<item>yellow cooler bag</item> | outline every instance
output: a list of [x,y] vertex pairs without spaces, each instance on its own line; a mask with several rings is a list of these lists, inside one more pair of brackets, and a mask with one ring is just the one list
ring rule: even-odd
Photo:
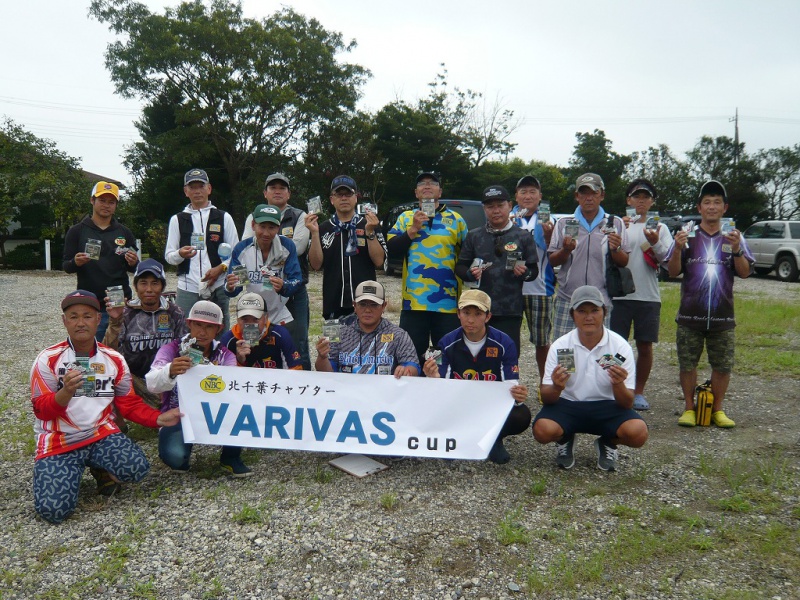
[[696,404],[695,408],[696,414],[696,425],[701,426],[710,426],[713,407],[714,397],[711,388],[711,381],[707,379],[705,383],[696,387]]

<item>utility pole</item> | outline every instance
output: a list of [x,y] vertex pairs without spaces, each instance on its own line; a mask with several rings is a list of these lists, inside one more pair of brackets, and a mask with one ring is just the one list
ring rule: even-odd
[[729,122],[735,122],[734,150],[734,169],[738,168],[739,156],[739,140],[738,117],[738,106],[735,111],[735,115],[733,118],[729,118]]

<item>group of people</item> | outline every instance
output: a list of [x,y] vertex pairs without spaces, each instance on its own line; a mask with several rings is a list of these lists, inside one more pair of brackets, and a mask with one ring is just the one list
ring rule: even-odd
[[[721,409],[733,364],[733,275],[748,277],[753,260],[738,230],[722,233],[720,220],[729,206],[726,191],[718,181],[706,182],[698,197],[699,226],[675,235],[646,218],[658,195],[651,182],[640,178],[629,185],[626,198],[635,215],[612,216],[602,208],[605,191],[601,176],[587,172],[576,180],[576,213],[553,223],[540,207],[542,188],[538,178],[527,174],[517,182],[514,199],[502,185],[487,186],[482,195],[487,224],[469,231],[463,218],[440,202],[444,188],[437,172],[420,173],[413,188],[420,207],[401,214],[384,239],[376,213],[357,211],[358,185],[345,174],[332,180],[329,199],[334,213],[327,221],[290,205],[290,178],[275,172],[265,180],[264,199],[247,218],[240,241],[232,215],[210,204],[211,184],[205,170],[192,168],[183,177],[187,208],[171,218],[164,258],[179,271],[176,302],[165,299],[166,277],[162,263],[153,259],[139,261],[134,236],[114,218],[120,192],[114,183],[99,182],[91,192],[92,213],[67,233],[63,270],[77,273],[79,287],[61,303],[68,339],[42,351],[33,364],[31,385],[37,443],[34,484],[35,509],[46,520],[59,523],[76,509],[79,481],[87,465],[103,494],[113,494],[121,483],[141,480],[150,467],[142,451],[124,435],[126,419],[159,429],[159,458],[174,471],[188,471],[192,446],[182,438],[176,378],[197,364],[310,370],[308,268],[323,271],[322,299],[323,335],[316,343],[316,371],[518,382],[508,389],[515,402],[487,457],[500,465],[511,460],[503,439],[532,427],[534,438],[542,444],[555,443],[557,465],[572,468],[575,433],[594,434],[598,468],[616,470],[618,444],[639,448],[647,441],[648,428],[637,411],[649,408],[643,394],[652,363],[652,344],[658,341],[660,303],[657,268],[666,264],[672,276],[684,272],[678,323],[677,345],[686,409],[678,424],[694,425],[694,395],[699,357],[705,344],[712,368],[713,422],[722,428],[735,426]],[[530,391],[518,381],[523,316],[536,351],[541,408],[534,418],[526,402]],[[398,325],[383,316],[389,302],[375,274],[390,254],[403,259],[401,311]],[[607,296],[605,272],[609,261],[631,269],[637,290],[621,299]],[[219,462],[235,477],[251,475],[238,447],[223,446]],[[228,306],[236,298],[237,320],[231,327]],[[636,360],[627,339],[632,325],[638,356]]]

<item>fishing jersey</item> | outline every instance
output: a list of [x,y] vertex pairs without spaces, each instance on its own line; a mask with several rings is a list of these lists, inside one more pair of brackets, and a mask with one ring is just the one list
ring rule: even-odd
[[[302,370],[302,364],[299,352],[295,348],[294,344],[287,329],[280,325],[268,323],[257,345],[251,347],[250,352],[247,356],[244,364],[237,363],[241,366],[260,368]],[[236,343],[243,338],[241,325],[236,324],[233,328],[221,336],[220,343],[236,356]]]
[[[720,232],[711,235],[705,232],[702,227],[697,227],[694,238],[689,238],[689,246],[683,248],[681,259],[681,267],[683,274],[680,306],[675,320],[679,324],[695,330],[710,331],[721,331],[735,328],[733,288],[735,269],[731,245]],[[755,261],[743,236],[739,246],[751,267]],[[665,260],[670,259],[675,248],[674,242]]]
[[451,313],[457,312],[458,282],[455,273],[455,267],[461,247],[467,236],[467,224],[459,214],[448,209],[440,204],[434,216],[419,232],[416,238],[412,240],[407,236],[407,229],[413,225],[413,219],[416,209],[403,212],[387,235],[387,246],[392,255],[403,256],[403,268],[402,309]]
[[518,355],[514,342],[508,335],[488,325],[487,334],[483,345],[475,357],[465,342],[463,328],[459,328],[445,335],[439,342],[438,346],[442,353],[442,363],[439,367],[440,378],[467,380],[500,381],[519,379]]
[[[345,250],[349,242],[350,230],[346,227],[340,232],[330,218],[319,226],[319,233],[323,257],[323,266],[322,312],[325,319],[353,312],[353,298],[356,287],[365,280],[376,280],[376,269],[370,257],[366,235],[366,217],[354,214],[357,253],[351,256],[346,255]],[[380,231],[374,231],[378,241],[386,254],[386,244]]]
[[[588,224],[579,206],[572,217],[580,222],[576,247],[570,254],[566,262],[561,265],[557,277],[558,284],[557,299],[569,301],[574,291],[581,286],[590,285],[600,289],[607,307],[611,305],[611,300],[606,291],[606,262],[608,251],[607,237],[603,230],[603,226],[606,222],[606,214],[602,206],[592,222]],[[559,251],[563,247],[564,229],[568,218],[561,218],[556,222],[548,249],[549,254]],[[627,230],[622,219],[615,216],[614,226],[621,238],[621,246],[620,251],[630,253]]]
[[397,366],[413,366],[420,372],[419,360],[414,346],[407,332],[383,317],[374,332],[364,333],[359,326],[356,315],[350,315],[341,320],[340,341],[331,343],[329,358],[334,372],[387,375],[393,374]]
[[110,319],[103,343],[118,350],[124,357],[132,374],[142,378],[147,374],[159,348],[173,340],[181,337],[188,332],[184,314],[181,308],[161,297],[159,309],[152,312],[142,309],[139,299],[129,302],[124,311],[122,317],[118,320]]
[[133,392],[130,373],[123,357],[117,352],[103,344],[95,343],[95,347],[89,358],[90,366],[95,372],[95,396],[85,396],[83,387],[79,386],[69,404],[63,408],[56,402],[55,395],[63,386],[63,379],[69,367],[76,362],[76,354],[69,338],[40,352],[33,364],[30,375],[31,398],[35,420],[34,431],[36,438],[36,459],[71,451],[88,445],[120,431],[114,420],[112,402],[117,406],[124,417],[147,427],[156,427],[159,412],[143,403],[140,397]]
[[[172,361],[180,355],[180,343],[189,338],[190,333],[182,338],[174,340],[168,344],[161,347],[157,353],[150,370],[145,377],[149,391],[156,393],[160,391],[162,400],[161,407],[161,413],[178,406],[178,395],[176,383],[176,378],[169,377],[169,367]],[[208,358],[210,364],[225,366],[237,366],[236,356],[217,340],[213,340],[211,353]]]

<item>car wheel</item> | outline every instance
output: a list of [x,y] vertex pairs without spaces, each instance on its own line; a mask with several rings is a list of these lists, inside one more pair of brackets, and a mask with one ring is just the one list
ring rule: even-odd
[[754,271],[757,275],[761,276],[765,276],[769,274],[772,270],[771,268],[759,267],[755,267]]
[[776,263],[775,270],[777,278],[782,281],[796,281],[798,278],[798,267],[793,257],[789,256],[784,256],[779,258]]

